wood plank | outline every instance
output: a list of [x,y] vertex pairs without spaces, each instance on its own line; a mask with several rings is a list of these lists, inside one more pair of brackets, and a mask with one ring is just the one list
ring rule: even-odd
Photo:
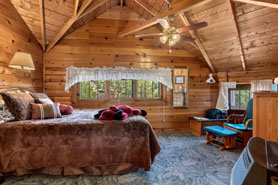
[[39,0],[40,15],[41,31],[41,43],[43,50],[44,51],[46,47],[46,39],[45,34],[46,36],[45,27],[45,20],[44,16],[45,18],[44,9],[44,0]]

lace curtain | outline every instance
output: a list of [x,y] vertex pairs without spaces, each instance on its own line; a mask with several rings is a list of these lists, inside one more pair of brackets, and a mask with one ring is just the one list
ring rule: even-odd
[[220,89],[217,103],[216,108],[222,110],[228,110],[229,108],[229,101],[228,92],[229,88],[236,88],[236,82],[221,82],[221,89]]
[[106,80],[120,80],[124,79],[137,80],[148,80],[156,82],[159,82],[171,89],[173,88],[172,81],[172,69],[168,68],[147,69],[143,68],[136,68],[118,67],[112,68],[108,67],[104,67],[100,68],[101,67],[91,68],[79,68],[72,66],[71,66],[67,68],[66,73],[66,79],[65,92],[69,92],[70,87],[80,82],[84,81],[101,80],[105,81]]

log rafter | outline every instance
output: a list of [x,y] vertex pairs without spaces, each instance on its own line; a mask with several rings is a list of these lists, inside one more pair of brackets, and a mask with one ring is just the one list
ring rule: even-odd
[[276,0],[232,0],[235,1],[245,3],[252,4],[260,6],[270,7],[271,8],[278,8],[278,1]]
[[119,38],[120,37],[123,37],[130,34],[144,29],[154,25],[158,23],[157,20],[157,19],[164,18],[172,14],[175,14],[183,12],[187,10],[204,4],[212,0],[189,0],[187,1],[181,1],[173,5],[172,9],[171,9],[156,16],[148,20],[141,23],[139,23],[133,27],[128,28],[118,33]]
[[156,16],[160,13],[154,9],[153,6],[149,5],[145,0],[134,0],[138,5],[139,3],[139,5],[153,16]]
[[73,13],[72,17],[67,21],[63,27],[57,34],[53,40],[51,41],[46,50],[46,52],[49,52],[63,36],[67,31],[73,24],[82,14],[88,7],[92,2],[94,0],[86,0],[88,1],[83,1],[83,4],[82,2],[81,6],[76,15]]
[[[210,59],[209,56],[206,51],[196,31],[194,30],[190,30],[189,33],[190,33],[192,37],[196,39],[195,42],[197,45],[202,54],[206,61],[208,65],[209,66],[211,71],[215,73],[216,72],[215,68]],[[182,20],[186,27],[187,26],[188,26],[192,24],[191,21],[188,16],[184,13],[181,13],[179,14]]]
[[238,42],[239,42],[240,52],[240,57],[242,65],[243,70],[246,71],[246,63],[244,54],[243,50],[243,46],[240,35],[238,24],[236,20],[235,12],[232,4],[231,0],[228,0],[229,8],[231,12],[233,18],[233,22],[235,26],[236,30],[236,34]]
[[45,24],[45,19],[44,4],[44,0],[39,0],[40,17],[40,21],[41,33],[41,45],[44,52],[46,48],[46,39]]

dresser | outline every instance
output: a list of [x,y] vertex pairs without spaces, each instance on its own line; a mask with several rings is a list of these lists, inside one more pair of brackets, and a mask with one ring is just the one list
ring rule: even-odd
[[257,136],[269,141],[271,141],[278,142],[278,93],[272,92],[256,92],[255,94],[254,92],[253,107],[253,136]]

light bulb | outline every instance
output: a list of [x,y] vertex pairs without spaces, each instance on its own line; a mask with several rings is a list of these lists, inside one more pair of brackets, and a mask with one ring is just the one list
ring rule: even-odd
[[161,43],[165,44],[167,42],[168,38],[168,36],[166,35],[164,35],[160,37],[160,39]]
[[173,34],[172,37],[173,40],[178,41],[179,41],[180,37],[180,35],[178,34]]
[[173,46],[176,42],[174,40],[170,39],[169,40],[169,46]]

